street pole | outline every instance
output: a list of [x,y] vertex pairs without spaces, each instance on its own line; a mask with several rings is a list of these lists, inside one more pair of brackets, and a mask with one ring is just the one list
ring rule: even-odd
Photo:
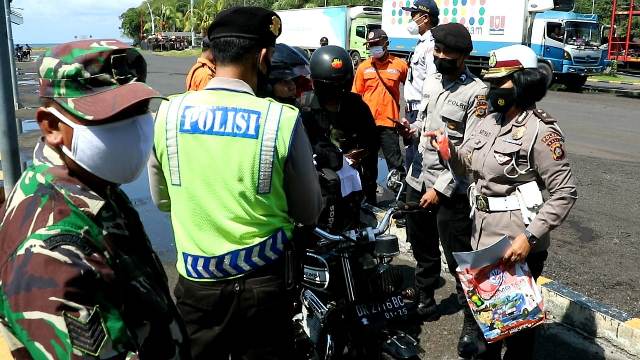
[[[8,81],[0,81],[0,156],[4,178],[4,183],[5,197],[9,194],[20,177],[21,171],[20,159],[15,118],[15,108],[11,105],[14,101],[10,85]],[[8,46],[0,46],[0,79],[8,79],[12,70],[10,63],[11,52],[9,50]],[[3,22],[11,20],[6,13],[6,6],[0,8],[0,40],[8,37],[7,31],[7,24],[1,24]],[[6,5],[8,0],[4,0]]]
[[594,14],[595,12],[595,0],[592,0],[592,12],[590,13]]
[[10,0],[4,0],[4,6],[6,22],[7,23],[6,28],[8,39],[8,43],[9,51],[11,55],[10,59],[11,73],[12,89],[14,101],[14,109],[18,109],[20,107],[18,90],[17,77],[16,73],[17,69],[15,62],[14,45],[12,35],[12,28],[10,16]]
[[[146,3],[148,7],[151,19],[152,32],[152,36],[153,34],[155,37],[155,32],[154,17],[152,11],[152,9],[148,0],[145,0]],[[8,0],[4,0],[6,1]]]
[[191,35],[192,48],[195,48],[195,43],[194,24],[194,13],[193,15],[194,0],[191,0],[190,3],[190,11]]

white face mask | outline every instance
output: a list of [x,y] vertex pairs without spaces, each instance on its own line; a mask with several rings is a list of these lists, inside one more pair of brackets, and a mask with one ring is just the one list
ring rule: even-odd
[[414,20],[412,20],[408,23],[407,28],[408,32],[412,35],[420,35],[418,21],[419,21],[425,17],[423,16],[421,16],[414,21]]
[[84,169],[104,180],[117,184],[124,184],[134,181],[144,169],[152,149],[154,124],[152,114],[146,113],[112,123],[102,125],[86,126],[74,123],[54,108],[48,106],[47,110],[63,122],[74,129],[72,141],[72,150],[62,145],[62,151]]
[[375,58],[380,58],[384,56],[385,52],[384,47],[382,46],[373,46],[369,48],[369,49],[371,56]]

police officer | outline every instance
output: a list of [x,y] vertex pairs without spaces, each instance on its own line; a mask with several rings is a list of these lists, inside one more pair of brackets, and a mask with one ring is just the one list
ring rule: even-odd
[[[538,278],[543,270],[550,241],[549,233],[563,222],[577,199],[576,185],[566,153],[564,136],[555,119],[543,110],[536,108],[536,102],[542,99],[547,91],[545,75],[537,69],[537,57],[534,51],[524,45],[515,45],[495,50],[490,57],[490,68],[484,78],[492,83],[488,96],[491,113],[477,125],[458,150],[451,146],[452,154],[450,164],[457,174],[470,173],[475,181],[470,190],[474,214],[471,244],[474,250],[488,247],[507,234],[512,240],[512,246],[503,257],[506,263],[526,261],[534,278]],[[534,351],[535,332],[530,329],[521,331],[506,339],[506,351],[503,359],[532,359]],[[476,358],[485,359],[501,359],[502,341],[487,345],[487,351]],[[549,198],[544,201],[541,192],[545,188],[549,193]]]
[[310,145],[295,107],[256,97],[256,91],[268,85],[268,73],[276,39],[281,33],[281,19],[275,12],[257,7],[235,7],[219,13],[208,30],[211,47],[216,55],[217,75],[207,86],[207,91],[191,92],[175,96],[161,105],[156,120],[155,152],[150,161],[150,181],[153,199],[161,210],[170,211],[178,254],[177,268],[179,276],[175,291],[178,307],[185,320],[192,344],[191,351],[195,359],[225,359],[229,357],[247,359],[286,359],[289,351],[289,300],[285,291],[285,249],[292,240],[293,223],[313,224],[321,211],[322,201]]
[[351,92],[354,74],[351,60],[345,49],[331,44],[318,49],[313,53],[310,63],[310,68],[314,91],[303,94],[301,100],[301,108],[303,120],[316,154],[324,148],[323,144],[329,141],[340,149],[343,154],[360,164],[359,168],[362,185],[366,201],[376,204],[377,174],[377,164],[379,144],[375,121],[368,106],[359,95]]
[[[435,28],[431,31],[435,40],[434,60],[438,73],[429,76],[425,81],[423,98],[417,120],[411,125],[415,137],[420,140],[419,152],[415,157],[406,179],[408,185],[407,194],[407,202],[417,202],[429,211],[407,214],[407,238],[412,245],[413,252],[417,262],[416,273],[416,286],[421,296],[418,311],[427,321],[438,317],[433,294],[440,272],[440,256],[438,238],[442,244],[450,272],[455,275],[457,265],[451,254],[454,251],[470,251],[469,241],[471,230],[468,201],[466,195],[468,184],[464,178],[455,179],[447,167],[442,164],[436,151],[430,147],[428,138],[419,135],[425,132],[446,127],[451,143],[460,144],[468,131],[474,127],[486,113],[485,96],[487,89],[483,82],[470,73],[465,64],[465,60],[472,50],[471,35],[462,24],[450,23]],[[456,281],[460,304],[466,303],[460,283]],[[460,341],[463,346],[465,342],[463,333]]]
[[[439,10],[435,0],[414,0],[412,7],[403,7],[402,10],[410,13],[412,19],[408,24],[407,29],[410,34],[419,36],[418,41],[411,56],[409,66],[409,72],[406,83],[404,85],[404,98],[406,102],[405,111],[406,117],[411,124],[416,120],[418,113],[418,107],[421,101],[424,90],[424,81],[429,75],[437,73],[433,61],[433,55],[434,41],[430,30],[439,24]],[[418,141],[406,141],[405,165],[408,170],[413,160],[414,155],[417,151]]]
[[320,40],[320,44],[321,48],[323,46],[327,46],[328,44],[328,38],[323,36],[323,38],[322,36]]
[[0,248],[0,293],[3,305],[0,309],[0,338],[9,345],[16,359],[36,359],[123,358],[135,354],[141,359],[190,359],[186,332],[170,294],[162,264],[152,248],[137,213],[119,185],[133,181],[143,170],[151,151],[153,140],[153,119],[148,110],[149,100],[161,96],[145,84],[146,64],[143,57],[133,48],[119,41],[91,39],[58,45],[45,52],[39,64],[41,106],[35,114],[43,136],[34,149],[33,165],[27,168],[1,210]]

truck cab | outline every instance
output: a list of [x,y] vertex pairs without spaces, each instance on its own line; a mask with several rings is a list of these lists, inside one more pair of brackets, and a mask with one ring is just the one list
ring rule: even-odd
[[553,11],[547,11],[535,15],[531,33],[531,47],[540,57],[540,69],[550,76],[549,80],[555,79],[569,88],[578,89],[584,85],[588,75],[602,73],[606,65],[606,58],[601,47],[601,28],[596,14],[578,14],[573,12]]
[[366,45],[366,36],[372,29],[381,29],[381,17],[382,9],[379,7],[368,7],[358,6],[349,8],[350,28],[348,51],[356,68],[363,58],[367,58],[369,55],[369,51]]

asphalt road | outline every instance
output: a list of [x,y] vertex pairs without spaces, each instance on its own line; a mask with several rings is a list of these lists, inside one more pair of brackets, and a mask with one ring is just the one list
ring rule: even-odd
[[[603,303],[640,317],[640,287],[639,283],[640,237],[640,195],[637,185],[640,174],[640,116],[640,100],[599,93],[578,94],[553,91],[538,105],[556,117],[567,138],[567,149],[578,184],[579,200],[564,224],[554,232],[549,258],[543,274]],[[149,197],[145,173],[141,178],[125,187],[141,215],[154,246],[164,261],[172,283],[175,281],[175,251],[168,217],[158,212]],[[450,281],[436,294],[445,315],[438,322],[425,324],[422,328],[421,342],[429,359],[455,359],[455,345],[462,320],[461,313],[451,307],[450,295],[453,291]],[[618,358],[605,349],[592,343],[583,350],[576,350],[576,343],[566,344],[560,335],[567,330],[556,324],[545,324],[539,331],[543,345],[538,348],[536,359],[587,359]],[[173,58],[146,54],[149,70],[147,82],[166,96],[184,91],[184,77],[196,58]],[[29,109],[18,111],[18,117],[33,119],[33,109],[38,105],[33,83],[26,83],[20,87],[22,101]],[[21,137],[21,149],[26,159],[37,132]],[[20,80],[34,79],[34,64],[20,64],[23,73]]]

